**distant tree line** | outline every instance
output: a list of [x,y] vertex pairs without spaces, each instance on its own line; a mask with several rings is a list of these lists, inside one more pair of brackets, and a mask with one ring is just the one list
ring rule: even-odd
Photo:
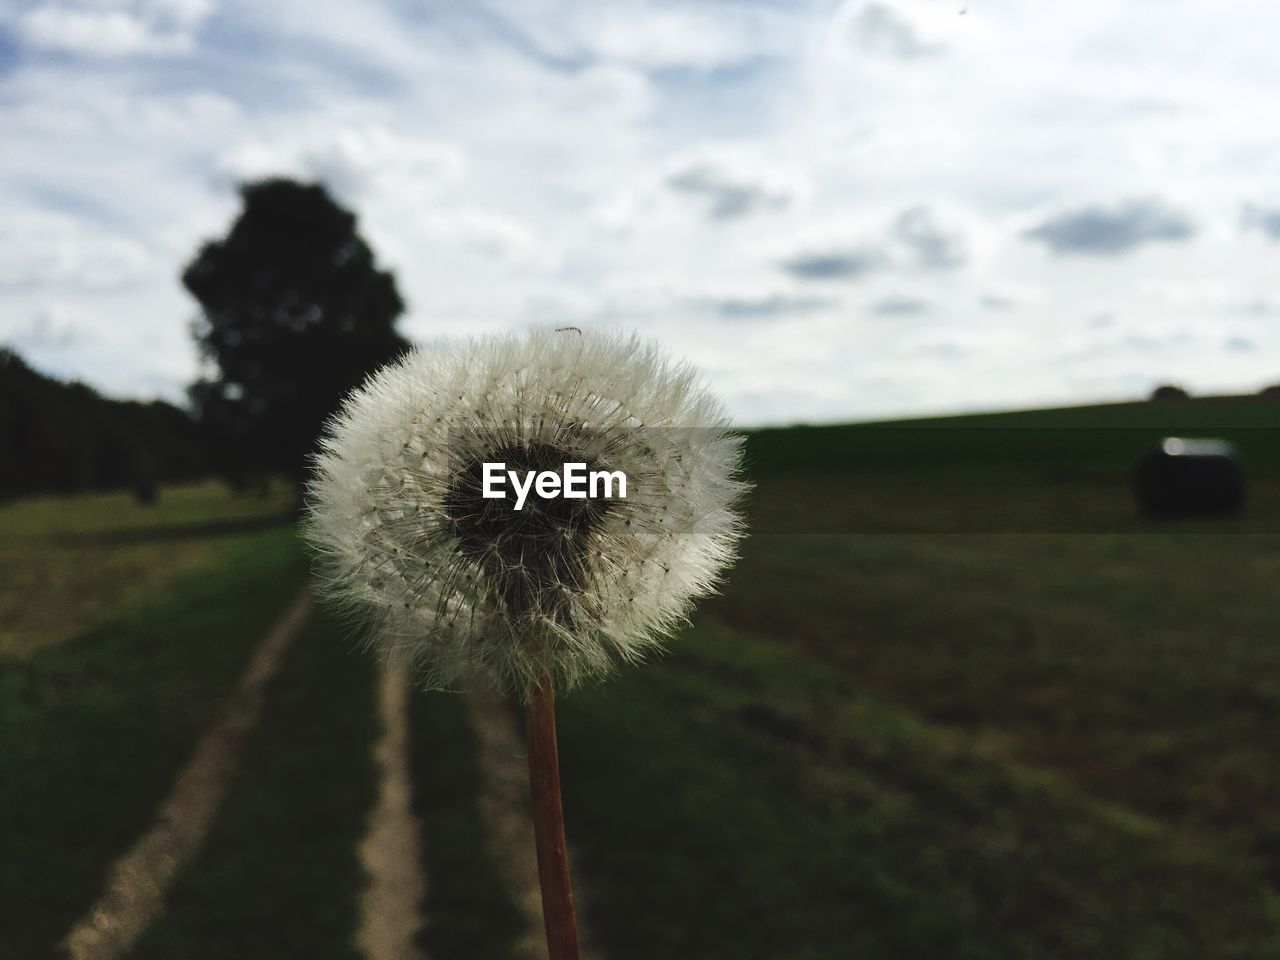
[[40,493],[68,493],[93,490],[131,488],[144,503],[154,498],[159,484],[196,479],[211,471],[202,429],[184,410],[163,401],[145,402],[107,399],[81,382],[64,383],[35,371],[11,349],[0,346],[0,500]]
[[[1178,385],[1165,383],[1158,386],[1153,390],[1148,399],[1154,402],[1180,401],[1190,399],[1192,395],[1186,388]],[[1260,397],[1270,399],[1280,399],[1280,383],[1263,387],[1258,393]]]

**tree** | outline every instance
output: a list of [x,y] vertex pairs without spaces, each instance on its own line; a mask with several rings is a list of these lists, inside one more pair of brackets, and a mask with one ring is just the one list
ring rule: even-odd
[[394,326],[405,307],[391,273],[377,268],[372,250],[358,233],[355,215],[338,205],[322,185],[270,179],[240,186],[243,209],[224,239],[206,242],[182,274],[182,282],[203,308],[193,329],[202,357],[216,367],[217,374],[199,379],[189,390],[196,412],[214,440],[224,473],[235,480],[277,471],[300,481],[307,473],[307,460],[325,420],[335,411],[341,398],[373,371],[408,348]]
[[1156,387],[1152,392],[1150,396],[1150,401],[1178,401],[1188,399],[1190,395],[1187,390],[1180,386],[1169,384],[1163,384]]
[[14,351],[0,346],[0,499],[37,493],[68,493],[81,490],[132,487],[142,501],[154,501],[159,483],[185,481],[208,475],[208,445],[197,423],[181,409],[162,401],[139,402],[105,398],[83,383],[63,383],[33,370]]

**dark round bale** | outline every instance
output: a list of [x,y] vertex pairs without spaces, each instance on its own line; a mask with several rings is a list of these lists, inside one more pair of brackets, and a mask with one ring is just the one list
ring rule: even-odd
[[1245,496],[1245,478],[1236,449],[1232,443],[1216,439],[1194,439],[1169,437],[1139,459],[1134,476],[1134,487],[1139,506],[1146,515],[1157,518],[1223,516],[1239,513],[1243,505]]

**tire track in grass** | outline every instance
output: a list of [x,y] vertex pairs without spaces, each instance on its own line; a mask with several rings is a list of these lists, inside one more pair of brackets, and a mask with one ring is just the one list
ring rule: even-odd
[[266,692],[260,722],[245,743],[241,762],[205,844],[172,886],[166,910],[144,934],[130,960],[359,960],[360,894],[367,881],[357,850],[377,801],[378,774],[372,749],[378,738],[377,680],[374,662],[351,647],[349,635],[329,615],[314,615],[291,645]]
[[227,540],[207,569],[182,578],[66,643],[20,660],[0,659],[0,954],[24,960],[53,956],[69,930],[103,891],[110,866],[145,833],[202,735],[216,723],[255,650],[298,589],[304,563],[292,529],[283,527]]
[[415,691],[409,700],[411,766],[414,809],[421,823],[422,853],[428,884],[424,923],[419,936],[420,949],[430,957],[449,960],[531,960],[520,946],[530,927],[513,898],[480,807],[485,781],[480,769],[478,741],[462,696],[454,693]]
[[427,882],[419,859],[421,826],[414,813],[409,764],[409,686],[406,668],[391,664],[379,676],[379,711],[383,730],[373,751],[380,778],[378,801],[371,817],[368,831],[360,846],[360,856],[370,880],[362,897],[361,924],[356,941],[368,960],[425,960],[426,956],[417,943]]
[[275,673],[284,652],[313,607],[309,592],[302,592],[258,647],[218,723],[205,734],[158,812],[151,828],[111,867],[103,894],[71,929],[63,944],[72,960],[109,960],[127,952],[163,907],[167,891],[180,870],[204,840],[235,768],[242,742],[257,720],[266,684]]
[[526,931],[517,942],[521,955],[531,960],[547,960],[548,954],[542,920],[541,899],[532,821],[530,817],[530,792],[525,747],[512,714],[491,685],[478,681],[469,685],[466,695],[471,720],[477,742],[477,759],[482,779],[479,807],[488,831],[488,838],[513,900],[525,919]]
[[[466,695],[478,749],[477,758],[482,778],[479,806],[488,830],[489,842],[497,860],[504,868],[503,874],[509,890],[525,919],[526,931],[517,942],[522,955],[530,960],[547,960],[548,954],[543,918],[531,808],[527,750],[522,731],[513,711],[488,683],[476,682],[469,686]],[[572,873],[582,957],[591,960],[598,956],[583,916],[580,876],[576,871]]]

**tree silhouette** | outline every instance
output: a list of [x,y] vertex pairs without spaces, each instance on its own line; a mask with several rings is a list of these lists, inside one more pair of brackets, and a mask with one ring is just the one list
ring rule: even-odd
[[1149,398],[1151,401],[1162,402],[1186,400],[1190,395],[1186,389],[1180,386],[1171,384],[1161,384],[1154,389]]
[[139,402],[106,398],[82,383],[63,383],[36,371],[11,350],[0,345],[0,499],[41,493],[70,493],[83,490],[132,488],[141,502],[154,501],[160,483],[186,481],[209,475],[208,444],[198,425],[183,410],[162,401]]
[[371,249],[357,231],[356,217],[333,200],[322,185],[270,179],[241,185],[243,209],[224,239],[206,242],[182,274],[182,282],[203,308],[193,329],[202,357],[216,366],[217,375],[199,379],[189,390],[194,407],[217,447],[215,453],[225,474],[234,481],[274,471],[301,480],[320,429],[346,392],[409,346],[394,328],[405,307],[391,273],[377,268]]

